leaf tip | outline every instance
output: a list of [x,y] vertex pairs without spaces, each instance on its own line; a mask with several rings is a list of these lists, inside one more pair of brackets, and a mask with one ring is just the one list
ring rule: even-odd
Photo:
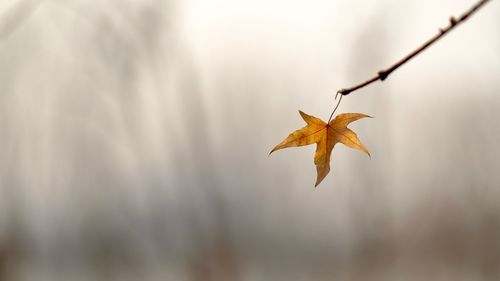
[[326,176],[326,175],[321,178],[317,178],[317,180],[314,186],[314,188],[317,188]]
[[320,169],[322,170],[317,170],[317,179],[314,187],[316,188],[324,179],[327,175],[329,172],[329,166],[327,170]]
[[362,149],[362,151],[366,153],[369,157],[371,159],[372,158],[370,153],[367,148],[363,146]]
[[280,149],[279,145],[275,146],[269,153],[268,156],[269,156],[274,152],[279,149]]

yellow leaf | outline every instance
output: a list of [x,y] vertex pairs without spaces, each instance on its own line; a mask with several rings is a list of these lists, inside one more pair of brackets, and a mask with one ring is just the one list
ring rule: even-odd
[[295,131],[270,151],[270,155],[274,151],[289,147],[294,147],[308,145],[316,143],[317,147],[314,157],[314,161],[317,171],[316,187],[326,176],[330,170],[330,157],[335,144],[342,143],[349,147],[361,150],[370,156],[369,152],[360,141],[355,133],[347,127],[348,124],[359,119],[371,116],[358,113],[352,113],[340,114],[328,124],[317,118],[299,111],[307,126]]

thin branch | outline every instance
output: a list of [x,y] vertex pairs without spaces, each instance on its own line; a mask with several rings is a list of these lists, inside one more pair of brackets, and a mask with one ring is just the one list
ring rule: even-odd
[[415,50],[404,57],[391,66],[386,69],[378,71],[377,75],[370,79],[364,82],[349,88],[344,88],[337,91],[337,94],[346,95],[350,94],[350,93],[369,85],[379,80],[383,81],[394,71],[417,55],[437,41],[442,37],[461,23],[465,21],[474,13],[485,4],[491,0],[481,0],[472,7],[458,18],[458,19],[452,16],[449,20],[449,25],[444,28],[439,29],[439,33],[434,36],[419,47]]

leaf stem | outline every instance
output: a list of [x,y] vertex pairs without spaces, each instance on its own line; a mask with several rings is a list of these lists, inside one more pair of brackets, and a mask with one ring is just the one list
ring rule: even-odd
[[452,30],[461,23],[465,21],[474,13],[485,4],[491,0],[480,0],[473,6],[467,11],[458,18],[453,17],[455,16],[450,17],[449,21],[449,25],[444,28],[439,28],[439,33],[435,35],[413,51],[395,63],[391,66],[385,69],[378,71],[377,75],[370,79],[364,82],[358,84],[349,88],[343,88],[337,91],[337,94],[341,94],[343,96],[347,95],[355,91],[371,84],[379,80],[383,81],[394,71],[417,55],[437,41],[450,31]]
[[335,112],[339,106],[342,99],[343,95],[341,95],[338,102],[337,103],[337,104],[334,109],[330,115],[329,119],[328,120],[327,124],[329,124]]

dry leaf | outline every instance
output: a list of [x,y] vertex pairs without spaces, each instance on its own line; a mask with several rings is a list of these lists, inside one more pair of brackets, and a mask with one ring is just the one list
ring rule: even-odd
[[315,143],[317,144],[314,160],[317,170],[317,174],[316,187],[326,176],[330,170],[330,161],[331,153],[335,145],[340,142],[349,147],[361,150],[370,156],[369,152],[360,141],[355,133],[347,127],[348,124],[359,119],[371,116],[358,113],[352,113],[340,114],[328,124],[317,118],[299,111],[300,115],[308,125],[292,133],[284,140],[275,147],[270,153],[283,148],[309,145]]

